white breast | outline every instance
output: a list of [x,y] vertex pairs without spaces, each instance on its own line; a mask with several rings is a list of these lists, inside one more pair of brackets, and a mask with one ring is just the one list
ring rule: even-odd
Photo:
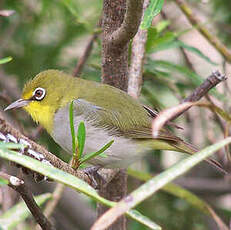
[[[76,131],[80,121],[84,121],[86,128],[86,140],[85,145],[84,154],[98,151],[101,148],[110,141],[114,139],[114,142],[109,149],[106,150],[107,157],[96,157],[89,162],[90,164],[97,165],[110,168],[125,168],[132,163],[136,161],[143,156],[142,152],[143,153],[147,151],[140,146],[135,143],[134,140],[123,137],[113,137],[108,134],[107,130],[94,127],[81,116],[74,117],[74,125]],[[55,141],[65,150],[69,153],[72,153],[72,142],[69,119],[69,112],[67,108],[62,108],[55,114],[54,121],[54,127],[52,136]]]

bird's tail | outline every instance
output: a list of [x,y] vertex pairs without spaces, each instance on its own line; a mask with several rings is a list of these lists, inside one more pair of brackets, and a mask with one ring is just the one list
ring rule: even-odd
[[[191,155],[199,151],[196,147],[182,140],[175,142],[170,144],[176,148],[176,150],[177,150],[181,152],[190,154]],[[207,159],[205,159],[205,161],[214,167],[219,171],[225,174],[229,174],[228,173],[219,162],[213,159],[209,158]]]

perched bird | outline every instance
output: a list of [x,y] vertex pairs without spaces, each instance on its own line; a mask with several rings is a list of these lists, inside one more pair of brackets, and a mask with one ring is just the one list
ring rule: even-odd
[[[22,107],[28,112],[35,121],[40,123],[60,146],[69,153],[72,153],[72,141],[69,118],[69,106],[73,100],[74,114],[74,125],[76,131],[80,121],[84,121],[86,128],[86,140],[84,153],[88,153],[97,151],[109,141],[114,140],[114,142],[106,152],[107,157],[98,156],[92,159],[89,163],[98,166],[110,168],[125,168],[142,157],[147,152],[154,149],[165,150],[170,150],[193,154],[196,150],[194,147],[174,135],[166,129],[162,129],[159,134],[158,138],[154,139],[152,136],[151,123],[155,113],[124,92],[111,86],[104,84],[73,77],[57,70],[48,70],[40,73],[33,79],[28,82],[23,89],[22,98],[9,105],[5,110]],[[217,167],[222,167],[215,160],[209,159],[208,161]]]

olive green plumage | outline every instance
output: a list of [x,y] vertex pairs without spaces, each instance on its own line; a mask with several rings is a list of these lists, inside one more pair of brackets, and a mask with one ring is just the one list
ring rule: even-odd
[[197,150],[193,147],[171,133],[166,129],[162,129],[157,139],[153,139],[151,133],[151,124],[153,117],[153,113],[144,108],[138,101],[119,89],[104,84],[73,77],[57,70],[48,70],[42,72],[26,84],[23,90],[22,98],[8,107],[9,109],[17,107],[24,107],[26,111],[30,114],[35,121],[41,123],[44,127],[57,143],[61,145],[66,151],[71,153],[71,138],[69,120],[69,106],[71,101],[74,101],[74,122],[76,130],[81,119],[85,122],[87,134],[85,152],[96,151],[110,140],[114,139],[114,143],[107,151],[108,157],[104,158],[100,157],[94,158],[91,163],[97,165],[108,167],[119,167],[124,168],[141,157],[146,152],[152,149],[162,149],[178,151],[192,154]]

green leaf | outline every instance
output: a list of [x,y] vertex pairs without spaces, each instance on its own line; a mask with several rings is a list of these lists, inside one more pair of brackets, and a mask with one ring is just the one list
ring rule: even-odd
[[142,20],[140,28],[143,29],[148,29],[151,25],[152,21],[155,16],[159,14],[163,6],[164,2],[164,0],[150,0],[149,6],[148,7],[145,11],[143,21]]
[[149,53],[158,52],[156,51],[164,50],[177,47],[176,40],[177,36],[176,33],[169,31],[162,35],[159,34],[154,37],[154,31],[150,29],[149,28],[148,33],[146,48],[146,51]]
[[209,57],[205,55],[198,49],[192,46],[188,45],[181,41],[177,39],[179,37],[180,33],[168,32],[170,31],[166,32],[163,36],[162,34],[160,35],[158,30],[156,27],[152,28],[152,27],[148,29],[148,36],[146,46],[146,51],[149,53],[151,53],[163,50],[171,49],[180,47],[185,49],[195,54],[199,57],[203,59],[209,63],[214,65],[218,65],[218,64],[212,61]]
[[225,139],[198,152],[191,156],[187,158],[182,160],[178,163],[148,181],[142,185],[137,189],[128,195],[114,206],[114,207],[110,209],[100,218],[94,224],[96,230],[99,225],[102,228],[106,228],[115,220],[129,210],[137,205],[141,202],[146,199],[152,195],[167,184],[186,172],[199,163],[204,160],[218,150],[231,142],[231,136]]
[[[224,223],[212,208],[207,202],[201,199],[196,195],[189,191],[173,183],[168,183],[168,184],[161,188],[161,190],[175,196],[184,200],[208,216],[212,217],[217,223],[218,225],[219,226]],[[129,173],[127,174],[135,178],[143,181],[147,181],[154,177],[153,176],[152,174],[134,170],[133,170],[129,168],[127,172]]]
[[79,123],[77,136],[78,144],[78,159],[81,159],[84,148],[86,136],[86,131],[85,126],[83,121],[82,121]]
[[190,79],[194,84],[196,86],[200,85],[203,81],[202,77],[198,75],[197,74],[186,67],[182,66],[166,61],[161,60],[157,60],[153,61],[149,59],[149,60],[153,65],[153,67],[158,68],[163,68],[167,69],[171,71],[176,71],[182,74]]
[[212,61],[209,57],[205,55],[198,49],[192,46],[190,46],[179,40],[178,39],[177,43],[179,46],[195,54],[203,59],[209,63],[214,65],[218,65],[218,64]]
[[[23,166],[41,174],[50,178],[56,181],[66,185],[71,188],[75,189],[76,191],[81,192],[86,195],[103,204],[107,206],[112,207],[115,205],[115,202],[110,201],[100,196],[99,195],[92,187],[85,182],[74,176],[56,168],[52,166],[42,163],[41,162],[31,158],[32,157],[18,155],[18,153],[13,151],[7,150],[2,151],[0,148],[0,157],[17,163]],[[149,227],[154,230],[158,230],[162,229],[160,227],[156,228],[151,228],[151,226],[158,226],[153,222],[146,217],[141,214],[137,215],[133,214],[132,210],[126,213],[126,215],[142,224]]]
[[147,35],[146,48],[146,52],[149,52],[151,49],[158,36],[158,33],[156,28],[154,27],[150,27],[148,30]]
[[75,139],[76,141],[75,135],[74,120],[73,112],[74,114],[73,107],[73,100],[70,104],[69,109],[69,119],[71,132],[72,140],[72,150],[73,156],[75,155],[76,151],[76,143]]
[[7,185],[9,182],[3,178],[0,177],[0,186],[3,185]]
[[[30,211],[29,210],[24,202],[21,202],[16,205],[15,205],[2,215],[0,217],[0,226],[5,230],[9,230],[13,229],[21,222],[31,215]],[[36,202],[39,206],[46,202],[47,200],[52,198],[52,194],[48,193],[34,197]]]
[[9,57],[4,58],[0,59],[0,64],[4,64],[10,62],[13,58],[9,56]]
[[[182,74],[192,81],[191,82],[194,84],[194,86],[198,86],[202,83],[204,79],[199,75],[189,69],[189,68],[179,65],[166,61],[161,60],[157,60],[153,61],[149,59],[149,60],[155,67],[153,68],[161,67],[169,70],[170,72],[175,71],[176,71]],[[214,96],[220,100],[225,101],[227,101],[227,99],[224,95],[220,93],[214,88],[212,89],[211,89],[209,93]]]
[[14,143],[10,143],[0,142],[0,149],[19,149],[23,147],[25,147],[25,145],[21,144]]
[[145,223],[145,226],[149,227],[150,229],[157,230],[161,230],[162,228],[154,222],[147,217],[142,215],[141,213],[136,210],[130,210],[129,213],[130,217],[139,222],[143,224]]
[[163,31],[169,26],[170,22],[167,20],[163,20],[159,22],[155,25],[156,26],[154,27],[157,31],[157,33],[161,33]]
[[62,0],[61,2],[69,11],[78,21],[79,18],[79,14],[78,9],[72,0]]
[[[101,148],[101,149],[96,152],[91,153],[87,154],[81,159],[80,158],[80,162],[81,164],[88,161],[93,158],[101,154],[102,154],[113,144],[114,140],[111,141]],[[105,155],[102,156],[105,157]]]

